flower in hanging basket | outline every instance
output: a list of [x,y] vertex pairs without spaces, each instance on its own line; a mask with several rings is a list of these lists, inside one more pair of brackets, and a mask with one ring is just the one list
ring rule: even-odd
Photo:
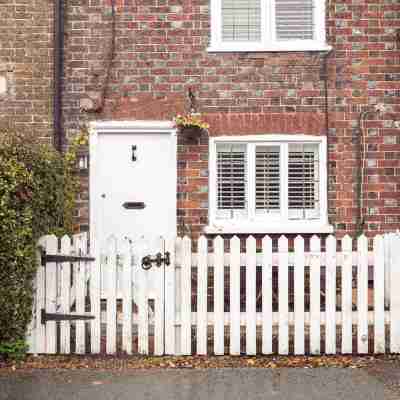
[[174,119],[175,125],[178,127],[182,130],[191,129],[206,130],[209,128],[209,124],[203,121],[202,121],[200,113],[189,113],[191,114],[183,115],[177,115]]

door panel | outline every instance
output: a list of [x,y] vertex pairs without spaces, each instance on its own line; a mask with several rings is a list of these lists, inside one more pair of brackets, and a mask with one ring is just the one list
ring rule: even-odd
[[[176,168],[174,142],[169,134],[144,133],[132,134],[128,133],[116,134],[99,134],[97,166],[99,193],[95,203],[100,208],[97,213],[101,230],[98,234],[102,247],[105,238],[112,234],[119,238],[129,237],[134,243],[140,237],[153,238],[157,236],[168,236],[176,232]],[[144,208],[127,207],[125,203],[144,203]],[[134,152],[132,146],[136,146]]]

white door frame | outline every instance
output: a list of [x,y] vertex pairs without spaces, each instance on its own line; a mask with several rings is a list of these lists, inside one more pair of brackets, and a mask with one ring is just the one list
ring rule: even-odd
[[[97,233],[101,228],[99,225],[99,219],[95,207],[93,207],[95,196],[98,190],[97,173],[98,139],[99,135],[106,134],[119,134],[123,133],[132,134],[144,134],[149,133],[166,134],[171,136],[173,152],[172,156],[175,160],[175,165],[177,165],[177,130],[172,121],[143,121],[138,120],[134,121],[94,121],[89,124],[89,158],[90,162],[89,173],[89,203],[90,219],[89,223],[90,229],[90,245],[91,253],[98,261],[100,258],[100,246],[97,246],[96,239],[98,237]],[[175,167],[174,174],[175,185],[177,185],[177,170]],[[174,230],[170,235],[176,235],[176,223],[175,223]]]

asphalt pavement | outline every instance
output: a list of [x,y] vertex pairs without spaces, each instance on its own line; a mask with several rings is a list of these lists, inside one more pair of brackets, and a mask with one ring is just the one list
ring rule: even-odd
[[89,370],[65,371],[55,371],[37,370],[29,372],[17,372],[13,374],[0,375],[0,400],[149,400],[158,399],[169,400],[220,400],[225,399],[262,400],[378,400],[382,399],[389,400],[400,399],[400,395],[389,390],[384,381],[376,374],[370,374],[367,369],[337,368],[319,368],[313,369],[295,368],[289,369],[235,369],[169,370],[164,369],[141,371],[134,370],[106,372]]

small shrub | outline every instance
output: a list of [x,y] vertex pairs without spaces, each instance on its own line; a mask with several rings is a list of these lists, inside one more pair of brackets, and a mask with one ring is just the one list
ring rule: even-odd
[[0,354],[6,361],[10,360],[11,361],[22,361],[25,357],[28,347],[25,342],[24,340],[16,340],[16,341],[9,343],[0,343]]
[[17,354],[22,350],[27,326],[31,318],[33,293],[32,283],[35,275],[37,263],[36,256],[36,242],[41,235],[53,233],[58,234],[70,233],[72,229],[72,219],[76,194],[77,180],[74,174],[75,157],[72,150],[63,157],[50,146],[40,143],[29,135],[17,133],[5,129],[0,131],[0,353]]

